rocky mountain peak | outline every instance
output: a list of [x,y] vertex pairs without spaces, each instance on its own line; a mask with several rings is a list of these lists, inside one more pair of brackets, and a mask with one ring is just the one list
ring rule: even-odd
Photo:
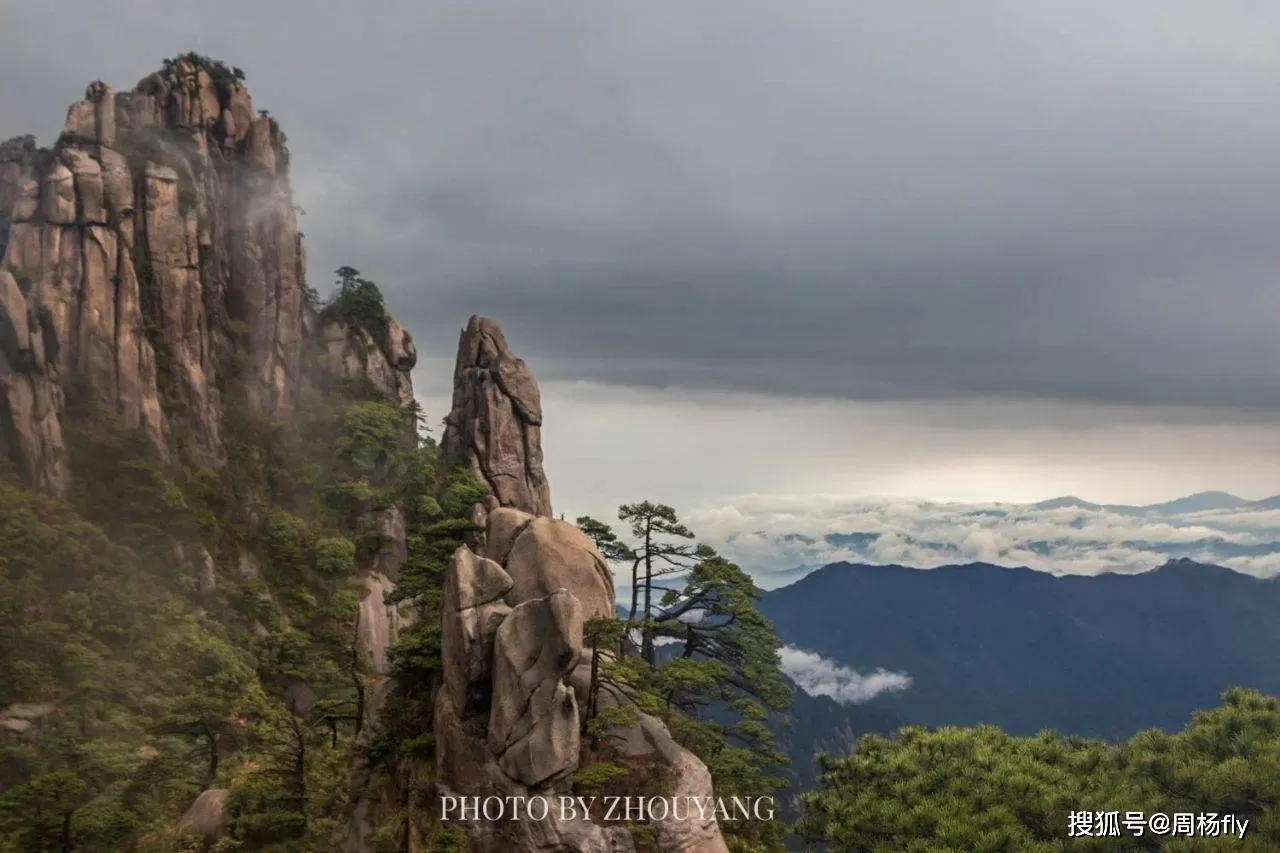
[[[442,688],[436,695],[433,724],[436,746],[436,783],[442,791],[471,796],[544,797],[566,790],[575,772],[592,759],[584,733],[591,701],[592,656],[583,636],[588,621],[615,616],[615,588],[608,564],[592,540],[573,524],[551,517],[550,491],[542,465],[540,438],[542,411],[538,386],[525,362],[514,355],[496,321],[473,315],[459,337],[452,404],[441,446],[445,458],[469,466],[490,488],[489,503],[474,507],[473,518],[485,530],[479,547],[458,547],[445,576],[442,611]],[[638,710],[623,688],[600,689],[602,707],[630,709],[607,739],[618,742],[622,762],[656,770],[680,799],[714,797],[709,771],[697,757],[677,743],[663,722]],[[580,853],[625,853],[639,849],[628,828],[551,814],[540,820],[477,823],[468,826],[472,851],[576,851]],[[650,825],[654,846],[661,853],[725,853],[727,845],[715,818],[693,820],[655,819]]]
[[514,355],[496,321],[473,315],[461,334],[455,367],[452,409],[447,418],[441,447],[446,457],[470,466],[489,486],[493,495],[492,507],[507,507],[536,515],[552,515],[550,488],[542,466],[541,432],[542,412],[539,388],[525,362]]
[[409,374],[417,356],[408,334],[388,316],[380,340],[341,318],[320,319],[307,297],[306,266],[289,176],[287,137],[266,111],[256,111],[240,71],[195,54],[184,54],[143,79],[127,93],[96,80],[68,110],[64,130],[52,148],[40,148],[29,135],[0,144],[0,456],[12,459],[25,481],[48,492],[65,493],[71,480],[62,418],[70,395],[84,395],[118,415],[125,425],[144,429],[165,458],[177,453],[204,467],[222,463],[223,392],[232,377],[253,411],[272,419],[288,419],[304,384],[336,376],[365,379],[401,403],[413,400]]

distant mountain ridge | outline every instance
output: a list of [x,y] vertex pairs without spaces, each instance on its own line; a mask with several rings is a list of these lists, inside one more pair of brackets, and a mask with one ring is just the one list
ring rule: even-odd
[[897,566],[838,563],[827,566],[790,585],[765,593],[761,606],[785,642],[863,672],[879,668],[908,673],[914,682],[907,690],[877,697],[876,704],[899,713],[907,723],[935,726],[991,723],[1024,735],[1046,728],[1084,735],[1120,738],[1147,727],[1180,728],[1195,710],[1216,705],[1223,690],[1236,685],[1280,693],[1280,582],[1260,579],[1227,568],[1180,559],[1147,573],[1055,576],[1046,572],[976,563],[920,570]]
[[1257,500],[1248,500],[1224,491],[1205,491],[1159,503],[1146,505],[1100,504],[1084,500],[1075,496],[1063,496],[1030,504],[1035,509],[1077,508],[1093,511],[1102,510],[1127,514],[1150,514],[1173,515],[1220,510],[1265,509],[1280,508],[1280,495]]
[[749,568],[762,588],[773,589],[789,584],[818,567],[834,563],[899,564],[928,568],[973,562],[1026,567],[1052,574],[1093,575],[1108,571],[1126,573],[1146,571],[1171,557],[1226,566],[1262,578],[1280,572],[1280,495],[1252,501],[1223,491],[1207,491],[1149,505],[1099,504],[1071,494],[1034,503],[933,501],[901,498],[849,497],[801,515],[772,512],[767,506],[753,509],[749,527],[723,532],[719,543],[741,564]]

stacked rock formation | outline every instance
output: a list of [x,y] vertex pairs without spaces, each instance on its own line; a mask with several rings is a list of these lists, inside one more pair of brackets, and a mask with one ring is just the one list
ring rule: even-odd
[[[584,621],[614,615],[614,588],[609,567],[591,540],[573,525],[550,517],[550,493],[542,470],[539,436],[541,413],[537,386],[524,363],[513,355],[495,322],[473,316],[461,334],[453,406],[442,445],[448,455],[483,475],[493,494],[488,505],[475,508],[485,530],[482,546],[457,550],[446,578],[443,613],[443,689],[438,693],[434,721],[440,787],[453,794],[510,797],[567,795],[583,755],[580,734],[590,681],[589,656],[583,644]],[[599,825],[586,818],[564,820],[553,811],[547,818],[470,826],[473,850],[570,851],[601,853],[635,849],[627,827]],[[673,787],[666,796],[712,797],[710,776],[700,760],[674,742],[662,722],[641,713],[636,723],[614,734],[628,760],[663,768]],[[714,820],[660,820],[654,827],[658,848],[669,853],[724,853],[726,846]],[[628,702],[619,691],[602,692],[604,705]]]
[[216,62],[188,54],[141,80],[131,92],[118,93],[99,81],[88,86],[84,100],[70,106],[63,133],[52,149],[39,149],[31,136],[0,143],[0,456],[11,458],[28,484],[59,494],[71,486],[62,420],[68,394],[82,389],[133,426],[144,426],[163,455],[172,450],[168,423],[179,409],[195,460],[207,465],[220,464],[222,411],[217,374],[233,363],[255,411],[274,419],[288,419],[303,384],[330,376],[363,376],[394,400],[412,400],[409,373],[417,357],[411,339],[392,318],[384,345],[373,345],[366,331],[331,322],[324,328],[306,300],[305,259],[292,196],[286,136],[266,112],[257,112],[237,73]]

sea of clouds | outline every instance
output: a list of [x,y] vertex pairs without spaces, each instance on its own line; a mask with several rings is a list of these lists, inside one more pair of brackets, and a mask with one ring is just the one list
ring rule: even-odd
[[1280,573],[1280,500],[1249,501],[1217,494],[1193,497],[1150,507],[1102,506],[1075,499],[1057,499],[1036,504],[998,503],[951,503],[895,498],[845,498],[825,496],[744,495],[720,506],[695,509],[687,514],[688,525],[703,539],[748,570],[765,590],[788,584],[817,568],[835,562],[896,564],[920,568],[971,562],[1027,567],[1056,574],[1130,573],[1151,570],[1178,556],[1224,566],[1263,578]]

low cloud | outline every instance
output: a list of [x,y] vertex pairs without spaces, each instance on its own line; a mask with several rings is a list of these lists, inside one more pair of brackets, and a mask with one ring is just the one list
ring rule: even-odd
[[785,646],[780,650],[781,668],[804,692],[812,696],[827,696],[844,705],[862,704],[884,693],[898,692],[909,688],[913,680],[905,673],[891,672],[882,668],[863,674],[813,653],[790,646]]
[[1269,577],[1280,573],[1280,512],[1268,501],[1202,510],[1194,503],[1171,508],[1093,505],[1083,501],[1052,501],[1041,504],[940,502],[894,498],[839,499],[823,496],[753,496],[736,497],[730,505],[699,509],[689,514],[689,523],[728,556],[750,570],[765,589],[791,583],[814,568],[837,562],[904,565],[921,568],[976,562],[1025,567],[1056,574],[1095,575],[1108,572],[1130,573],[1151,570],[1176,557],[1226,566],[1250,575]]

